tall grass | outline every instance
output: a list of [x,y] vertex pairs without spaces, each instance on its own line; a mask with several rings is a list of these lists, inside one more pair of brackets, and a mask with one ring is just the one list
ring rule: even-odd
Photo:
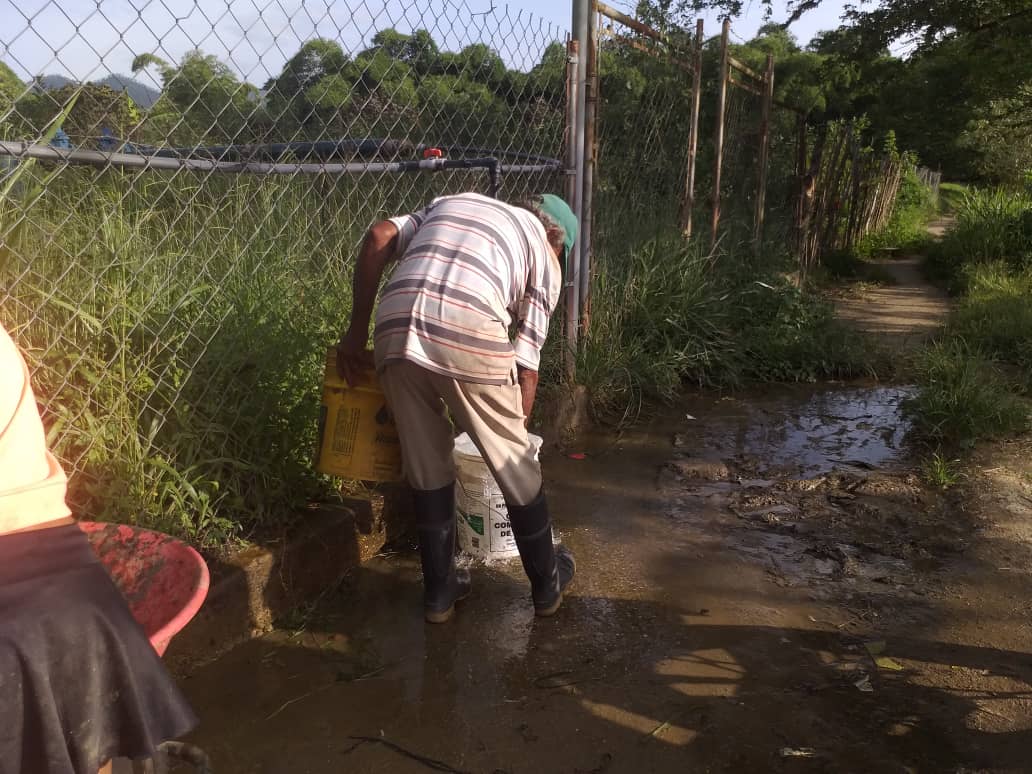
[[[52,446],[72,473],[69,501],[82,517],[142,524],[210,545],[290,521],[310,499],[331,495],[331,482],[311,471],[325,346],[335,340],[350,311],[350,265],[365,227],[379,216],[417,208],[441,192],[478,189],[480,177],[420,178],[374,181],[200,176],[49,168],[42,164],[23,174],[36,176],[0,204],[2,320],[28,354]],[[873,362],[858,338],[834,324],[829,306],[797,289],[778,273],[789,266],[777,252],[756,259],[747,243],[712,253],[675,235],[657,237],[658,223],[627,223],[602,243],[591,330],[578,357],[579,378],[590,386],[599,414],[627,413],[647,398],[670,400],[685,385],[734,385],[753,380],[799,381],[870,372]],[[553,325],[543,380],[560,381],[559,325]],[[664,222],[676,220],[672,204]]]
[[772,252],[757,260],[747,244],[712,254],[695,241],[687,244],[678,237],[657,237],[633,251],[602,254],[593,295],[591,329],[578,358],[578,377],[590,388],[596,412],[624,415],[647,399],[671,400],[688,384],[699,386],[738,386],[751,381],[793,382],[873,374],[880,359],[861,336],[835,322],[831,307],[817,296],[800,291],[777,269],[789,267],[784,257]]
[[964,446],[984,438],[993,438],[1024,431],[1030,426],[1028,405],[1013,393],[1012,384],[996,363],[980,350],[976,344],[956,335],[936,343],[921,356],[918,368],[919,394],[906,404],[918,432],[929,441]]
[[1018,271],[1032,267],[1032,195],[1025,192],[1016,192],[999,189],[989,190],[968,190],[955,206],[956,223],[941,241],[929,250],[927,266],[931,275],[948,283],[954,292],[963,292],[966,287],[965,265],[1003,260],[1012,270]]
[[965,269],[966,294],[960,301],[950,322],[948,333],[966,340],[977,342],[981,352],[1007,367],[1027,392],[1032,390],[1032,269],[1014,273],[1004,262],[971,265]]
[[953,214],[963,203],[964,199],[968,192],[968,187],[963,184],[947,182],[941,182],[939,188],[939,208],[940,212]]
[[211,544],[294,518],[300,504],[328,492],[328,482],[311,471],[325,347],[336,339],[350,309],[350,263],[365,226],[379,215],[424,204],[433,195],[429,181],[413,179],[401,203],[392,181],[332,184],[316,179],[206,178],[150,172],[138,175],[65,168],[55,180],[53,170],[39,169],[47,177],[40,199],[6,201],[0,216],[0,238],[8,252],[0,273],[3,321],[28,354],[52,446],[71,472],[70,500],[77,513],[91,518],[139,523]]
[[919,371],[920,394],[910,406],[917,427],[930,441],[966,445],[978,440],[1024,432],[1030,428],[1030,405],[1026,397],[1032,394],[1032,241],[1032,199],[1027,194],[996,191],[967,191],[956,208],[958,223],[929,253],[930,272],[948,280],[953,290],[961,294],[941,340],[924,354]]

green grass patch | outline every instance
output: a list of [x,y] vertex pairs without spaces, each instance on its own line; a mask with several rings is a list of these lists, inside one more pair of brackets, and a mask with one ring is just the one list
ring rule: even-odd
[[952,445],[967,446],[982,438],[995,438],[1025,431],[1029,428],[1029,406],[1015,394],[1011,382],[994,361],[987,357],[975,346],[960,337],[951,337],[933,345],[920,358],[918,364],[918,380],[921,388],[917,396],[907,403],[907,407],[918,433],[927,440]]
[[962,203],[969,192],[969,187],[960,183],[941,182],[939,188],[939,211],[944,214],[950,214],[955,213]]
[[654,239],[630,254],[601,256],[592,302],[593,313],[590,334],[583,344],[578,363],[578,377],[591,391],[596,412],[605,416],[634,414],[646,399],[671,400],[688,384],[699,386],[736,386],[750,382],[810,382],[825,378],[845,378],[876,373],[880,357],[865,338],[835,321],[832,307],[817,294],[799,290],[777,269],[791,266],[785,255],[769,254],[757,260],[746,247],[712,255],[695,242],[686,245],[679,237]]
[[930,485],[945,491],[959,483],[962,477],[958,467],[959,460],[951,459],[937,451],[927,458],[922,466],[925,480]]
[[922,355],[918,372],[921,393],[909,406],[919,432],[936,443],[968,445],[978,440],[1016,434],[1029,430],[1030,404],[1026,397],[1032,394],[1032,244],[1032,198],[1023,193],[972,190],[955,192],[962,197],[956,206],[957,224],[929,253],[929,272],[948,281],[952,289],[960,294],[941,340]]
[[1017,377],[1019,387],[1027,394],[1032,388],[1032,269],[1017,273],[1011,272],[1005,263],[996,263],[968,266],[965,275],[966,295],[959,302],[956,310],[949,323],[948,333],[978,344],[980,351],[1006,367]]

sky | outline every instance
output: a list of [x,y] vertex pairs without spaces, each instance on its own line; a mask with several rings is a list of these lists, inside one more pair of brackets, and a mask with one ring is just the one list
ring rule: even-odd
[[[391,26],[405,32],[418,28],[428,28],[443,49],[455,50],[471,43],[484,42],[496,49],[511,67],[525,69],[537,62],[549,42],[563,38],[570,25],[571,3],[551,0],[513,0],[509,6],[498,0],[213,0],[13,0],[0,0],[0,58],[25,80],[37,74],[60,74],[79,80],[95,80],[112,73],[130,74],[132,60],[139,53],[152,53],[175,63],[190,49],[198,48],[225,61],[243,78],[259,86],[280,72],[283,64],[306,39],[319,36],[337,40],[352,54],[365,47],[376,30]],[[806,44],[818,31],[838,27],[845,0],[826,0],[818,9],[807,14],[791,28],[801,43]],[[743,16],[732,23],[733,39],[748,40],[765,21],[761,2],[752,0]],[[714,13],[704,17],[707,35],[717,34],[720,22]],[[774,0],[774,22],[786,18],[785,0]],[[610,0],[612,4],[628,11],[629,0]],[[158,86],[155,72],[139,78]]]

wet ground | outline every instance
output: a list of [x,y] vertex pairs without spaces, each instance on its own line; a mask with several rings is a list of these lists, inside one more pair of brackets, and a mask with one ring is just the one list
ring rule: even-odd
[[865,289],[862,293],[837,299],[835,303],[838,317],[859,330],[875,336],[890,336],[897,347],[915,346],[927,340],[941,328],[950,310],[949,298],[944,291],[930,284],[922,275],[920,257],[911,257],[872,259],[865,263],[879,274],[885,276],[889,283]]
[[204,724],[192,739],[208,749],[220,774],[378,772],[581,773],[719,771],[1032,771],[1032,662],[1029,620],[1032,609],[1032,454],[1021,444],[976,457],[961,488],[946,493],[929,491],[912,468],[900,406],[909,389],[852,386],[766,391],[740,399],[700,396],[622,436],[597,432],[578,447],[582,461],[554,451],[543,457],[550,499],[562,539],[578,556],[579,573],[574,590],[555,619],[534,620],[520,565],[474,569],[475,591],[451,624],[432,628],[421,621],[418,557],[406,550],[365,563],[344,585],[267,637],[248,643],[184,681]]

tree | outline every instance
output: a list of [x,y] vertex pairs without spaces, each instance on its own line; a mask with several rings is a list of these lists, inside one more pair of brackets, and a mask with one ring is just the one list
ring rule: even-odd
[[315,105],[307,96],[324,79],[336,79],[332,89],[328,87],[318,93],[323,110],[331,92],[340,96],[340,78],[350,62],[337,42],[319,38],[305,42],[295,55],[288,60],[280,74],[266,83],[267,109],[274,122],[286,132],[292,134],[302,127],[308,126],[316,116]]
[[496,94],[487,86],[467,78],[453,75],[431,75],[424,79],[419,89],[421,124],[424,128],[425,138],[432,142],[445,141],[449,143],[476,145],[496,143],[499,139],[498,130],[509,112]]
[[460,76],[488,85],[499,93],[504,86],[507,70],[504,62],[498,54],[485,44],[470,44],[457,53],[447,53],[441,55],[441,68],[445,74]]
[[27,85],[4,63],[0,60],[0,137],[7,138],[8,134],[14,135],[24,132],[29,123],[28,119],[31,114],[35,112],[34,105],[37,96],[30,93]]
[[254,86],[241,82],[229,67],[213,56],[195,50],[187,53],[177,68],[151,54],[142,54],[134,60],[132,68],[134,74],[150,66],[157,67],[163,86],[163,93],[181,113],[184,121],[199,142],[233,142],[247,139],[244,131],[258,104],[258,93]]
[[1007,100],[992,103],[985,115],[970,122],[960,137],[958,143],[960,147],[975,152],[975,160],[972,166],[980,177],[989,181],[1009,186],[1027,185],[1032,182],[1032,136],[1028,128],[1025,101]]
[[[1032,128],[1032,27],[1032,3],[1027,0],[872,0],[850,6],[846,14],[848,25],[816,37],[807,50],[820,58],[819,71],[813,68],[818,60],[805,62],[790,53],[778,55],[776,88],[789,61],[799,90],[802,76],[819,79],[795,94],[801,105],[816,110],[815,120],[869,116],[872,136],[895,128],[902,147],[916,150],[922,161],[942,168],[947,174],[962,178],[988,174],[999,166],[988,158],[1010,159],[1003,167],[1023,157],[1019,130]],[[664,25],[686,27],[700,8],[715,9],[734,17],[748,7],[738,0],[643,0],[641,8]],[[790,0],[782,27],[789,28],[796,20],[829,0]],[[1007,131],[993,134],[993,141],[982,148],[973,138],[986,137],[986,119],[1002,109],[1007,113]],[[901,43],[906,47],[905,57],[890,55],[889,45]],[[1012,151],[1003,151],[1008,138],[1019,144]],[[762,0],[770,17],[773,7],[771,0]]]

